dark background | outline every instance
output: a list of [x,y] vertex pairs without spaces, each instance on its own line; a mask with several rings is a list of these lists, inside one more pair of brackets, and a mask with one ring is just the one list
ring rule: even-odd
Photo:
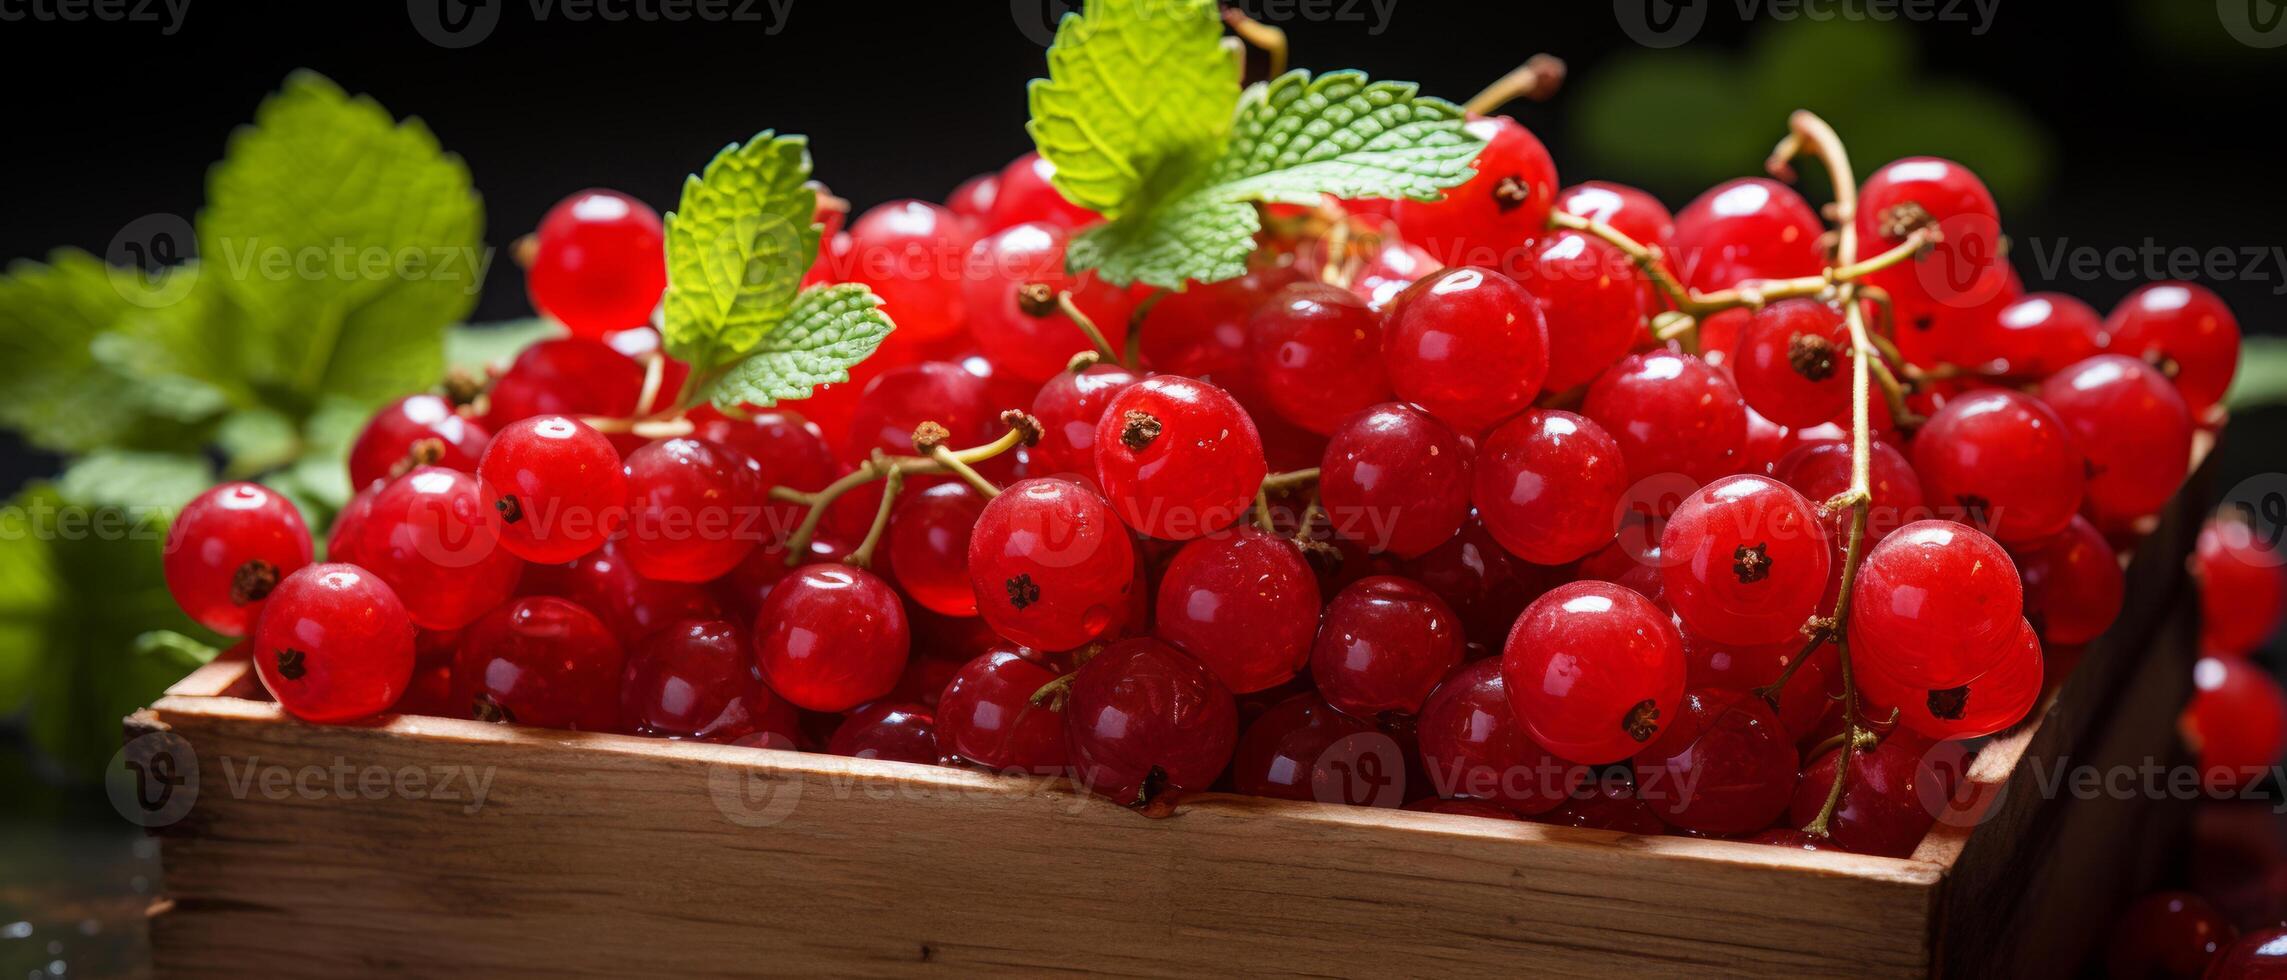
[[[639,20],[578,19],[572,0],[492,0],[500,20],[480,43],[457,49],[431,44],[415,26],[457,0],[345,4],[193,0],[174,34],[161,22],[52,19],[27,0],[0,0],[0,87],[7,95],[0,261],[38,257],[67,244],[103,254],[122,227],[147,214],[192,215],[226,136],[291,69],[308,66],[402,115],[418,115],[468,163],[486,203],[488,244],[503,247],[569,191],[602,184],[670,208],[681,180],[724,144],[765,128],[810,135],[819,176],[860,209],[896,197],[940,198],[958,182],[1026,150],[1024,82],[1040,74],[1051,0],[871,4],[792,0],[783,30],[771,31],[778,10],[755,0],[756,23],[641,20],[657,3],[609,3]],[[2207,0],[1998,4],[1985,27],[1972,4],[1930,0],[1917,23],[1866,17],[1899,4],[1699,0],[1705,26],[1681,49],[1647,50],[1621,28],[1627,9],[1602,2],[1452,3],[1243,3],[1290,32],[1298,67],[1361,67],[1459,101],[1536,50],[1566,57],[1574,78],[1555,102],[1509,109],[1549,143],[1567,183],[1595,177],[1645,183],[1677,207],[1721,176],[1755,174],[1790,105],[1879,96],[1928,109],[1915,124],[1842,135],[1890,147],[1955,139],[1950,106],[2001,108],[1999,128],[2037,150],[1992,165],[2032,176],[2000,201],[2009,233],[2022,244],[2249,248],[2286,242],[2287,194],[2278,177],[2276,98],[2287,78],[2287,51],[2240,44]],[[49,939],[5,934],[11,920],[85,921],[61,956],[95,968],[132,963],[135,914],[151,868],[95,792],[25,777],[22,766],[0,764],[0,817],[40,812],[38,824],[0,822],[0,963],[47,966]],[[1772,82],[1745,78],[1763,43],[1781,34],[1850,68],[1868,31],[1913,54],[1901,69],[1839,87],[1816,68]],[[2249,334],[2278,333],[2283,270],[2275,257],[2206,282],[2229,300]],[[2234,424],[2218,490],[2278,467],[2279,414],[2254,412]],[[0,496],[53,472],[56,463],[0,433]],[[1710,170],[1689,125],[1747,105],[1757,111]],[[499,260],[475,318],[489,321],[527,315],[520,276]],[[2029,288],[2065,287],[2105,310],[2140,279],[2043,282],[2019,252]],[[1700,69],[1704,84],[1616,93],[1614,78],[1656,78],[1668,68]],[[19,806],[32,795],[75,798],[77,804]],[[2271,17],[2274,0],[2229,0]],[[19,752],[0,718],[0,756]],[[1887,158],[1862,156],[1862,173]]]

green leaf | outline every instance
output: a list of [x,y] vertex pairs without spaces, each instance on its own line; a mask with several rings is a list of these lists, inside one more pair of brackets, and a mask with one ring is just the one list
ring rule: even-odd
[[2287,338],[2254,336],[2243,339],[2239,367],[2224,402],[2234,412],[2287,403]]
[[112,445],[158,446],[195,438],[193,427],[217,413],[223,405],[218,393],[202,385],[169,384],[166,379],[125,371],[98,356],[109,330],[141,311],[127,299],[141,286],[124,281],[130,273],[110,268],[87,253],[66,249],[52,255],[50,265],[20,260],[0,280],[0,380],[9,394],[0,400],[0,426],[18,430],[30,444],[54,451],[81,452]]
[[536,317],[490,324],[466,324],[454,327],[446,335],[445,358],[450,368],[466,371],[481,379],[488,370],[505,371],[520,352],[534,343],[567,335],[564,327],[552,319]]
[[762,347],[734,366],[712,386],[708,396],[719,409],[734,410],[742,405],[769,406],[778,401],[806,398],[817,385],[848,381],[848,368],[869,357],[895,327],[879,309],[880,301],[866,286],[855,283],[814,287],[799,293],[787,318],[765,338]]
[[399,123],[371,99],[350,96],[320,75],[298,71],[257,110],[255,123],[234,133],[223,160],[209,174],[207,206],[197,221],[203,285],[212,282],[255,326],[238,368],[257,382],[313,400],[320,392],[373,402],[434,384],[443,369],[443,330],[473,307],[490,254],[481,243],[482,210],[465,167],[417,119]]
[[13,506],[0,510],[0,716],[9,715],[28,698],[46,655],[47,620],[58,599],[48,541],[35,533],[24,508]]
[[173,630],[154,630],[139,635],[134,642],[134,650],[137,656],[155,660],[163,668],[181,674],[212,661],[220,651],[216,647]]
[[[171,514],[214,483],[214,472],[205,459],[195,456],[157,452],[102,450],[72,463],[55,482],[58,493],[74,504],[88,507],[114,508],[143,518]],[[163,519],[156,526],[165,527]]]
[[1042,157],[1055,166],[1053,184],[1068,201],[1115,219],[1150,203],[1220,155],[1232,127],[1231,108],[1240,90],[1240,63],[1222,43],[1222,25],[1215,0],[1090,0],[1084,13],[1068,15],[1059,25],[1048,55],[1049,77],[1030,83],[1028,129]]
[[301,450],[301,441],[293,420],[275,410],[264,406],[235,411],[223,419],[215,432],[214,441],[227,460],[226,474],[238,478],[267,471],[291,463]]
[[1219,159],[1164,202],[1089,230],[1074,241],[1069,262],[1120,286],[1136,281],[1176,289],[1187,279],[1214,281],[1242,275],[1259,223],[1255,203],[1316,203],[1322,196],[1429,200],[1472,176],[1471,164],[1484,143],[1464,129],[1461,108],[1443,100],[1421,96],[1413,83],[1370,80],[1360,72],[1338,70],[1315,78],[1298,70],[1246,90],[1239,105],[1230,141]]
[[690,363],[702,377],[716,366],[756,349],[790,313],[803,277],[816,257],[822,228],[814,223],[816,192],[805,184],[812,170],[805,138],[763,132],[743,145],[733,143],[715,156],[700,174],[687,177],[678,209],[665,217],[668,276],[662,332],[667,352]]

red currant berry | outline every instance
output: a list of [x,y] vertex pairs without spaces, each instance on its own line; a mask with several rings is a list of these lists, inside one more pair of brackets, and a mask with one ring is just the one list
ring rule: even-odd
[[482,424],[497,435],[511,423],[540,415],[627,417],[636,409],[644,382],[644,367],[598,340],[567,338],[539,342],[526,348],[487,391],[488,412]]
[[1644,284],[1634,262],[1610,244],[1578,231],[1558,230],[1543,240],[1524,264],[1518,282],[1539,301],[1546,321],[1549,367],[1543,384],[1548,390],[1563,391],[1589,383],[1628,352],[1643,320]]
[[1400,566],[1400,574],[1424,585],[1444,599],[1460,617],[1471,643],[1497,648],[1525,607],[1549,588],[1565,580],[1561,572],[1512,559],[1480,521],[1471,518],[1444,544]]
[[2212,978],[2232,978],[2238,980],[2272,980],[2287,975],[2287,927],[2275,927],[2252,932],[2242,936],[2222,948],[2211,962],[2205,975]]
[[830,754],[848,757],[934,765],[941,760],[933,716],[924,706],[883,701],[866,705],[851,712],[833,732],[826,749]]
[[1118,621],[1137,587],[1135,552],[1127,534],[1102,499],[1084,485],[1064,479],[1039,478],[1013,484],[985,506],[969,539],[968,569],[979,612],[995,631],[1013,642],[1038,650],[1061,651],[1076,648],[1097,637]]
[[489,440],[488,430],[458,414],[445,398],[428,394],[414,394],[392,401],[375,414],[350,448],[349,469],[352,488],[362,488],[388,478],[394,470],[412,465],[435,465],[473,474]]
[[2020,627],[2018,640],[1999,664],[1970,682],[1951,688],[1934,690],[1901,684],[1888,678],[1881,661],[1870,661],[1854,675],[1860,689],[1877,709],[1897,709],[1898,724],[1932,740],[1976,738],[2002,731],[2025,719],[2037,702],[2044,682],[2045,663],[2039,639],[2028,622]]
[[[1806,645],[1798,639],[1760,645],[1726,645],[1701,637],[1685,626],[1678,625],[1687,663],[1687,688],[1691,690],[1714,689],[1752,693],[1778,682]],[[1830,648],[1822,647],[1801,664],[1778,692],[1777,717],[1797,741],[1816,732],[1841,696],[1838,660]]]
[[814,711],[841,712],[885,695],[899,682],[911,645],[906,613],[895,590],[872,572],[845,565],[807,565],[793,571],[773,589],[756,621],[755,632],[757,659],[765,682],[797,706]]
[[1598,424],[1618,443],[1632,483],[1680,473],[1695,484],[1704,484],[1730,472],[1746,441],[1746,407],[1735,385],[1721,372],[1694,356],[1662,350],[1630,355],[1591,384],[1580,413]]
[[2179,728],[2186,742],[2197,753],[2204,785],[2216,789],[2233,789],[2263,778],[2287,751],[2287,693],[2264,667],[2244,659],[2204,657],[2194,667],[2195,694],[2179,719]]
[[2203,419],[2229,387],[2239,361],[2240,331],[2236,318],[2220,298],[2203,286],[2181,282],[2160,282],[2141,287],[2114,309],[2104,324],[2113,351],[2172,366],[2171,375],[2192,414]]
[[170,527],[163,553],[164,576],[171,595],[186,614],[203,626],[227,637],[245,636],[253,629],[265,599],[285,577],[312,562],[312,540],[301,516],[291,501],[256,483],[234,482],[211,487],[182,508]]
[[1422,279],[1393,302],[1384,325],[1383,347],[1392,388],[1400,399],[1415,403],[1466,434],[1474,434],[1528,406],[1539,393],[1548,369],[1548,332],[1539,302],[1509,277],[1482,267],[1455,267]]
[[325,555],[328,561],[344,563],[356,563],[356,543],[362,538],[364,525],[371,513],[373,500],[386,485],[377,482],[357,491],[336,515],[326,541]]
[[1044,474],[1073,473],[1095,478],[1095,433],[1105,410],[1115,396],[1140,379],[1136,374],[1120,366],[1099,363],[1086,366],[1082,370],[1060,372],[1044,382],[1032,404],[1032,414],[1044,430],[1040,442],[1031,448],[1038,471]]
[[1670,826],[1687,831],[1724,836],[1744,834],[1766,828],[1788,809],[1797,784],[1797,754],[1793,739],[1771,708],[1756,696],[1736,690],[1692,690],[1683,697],[1676,720],[1633,760],[1638,795]]
[[1260,436],[1243,407],[1223,389],[1187,377],[1153,376],[1119,392],[1107,406],[1095,437],[1097,475],[1105,494],[1127,525],[1146,535],[1167,540],[1187,540],[1227,527],[1245,514],[1267,472]]
[[2032,397],[2004,389],[1986,389],[1954,398],[1930,417],[1913,442],[1913,462],[1923,484],[1925,498],[1935,507],[1958,506],[1965,519],[2006,543],[2029,543],[2044,540],[2062,531],[2082,504],[2087,464],[2061,419],[2047,406]]
[[[642,578],[624,557],[621,544],[615,540],[565,565],[529,565],[519,585],[519,595],[560,597],[591,612],[617,637],[624,649],[635,649],[653,632],[683,619],[722,619],[725,608],[707,590],[692,584]],[[782,577],[785,570],[782,560],[776,567]]]
[[1321,459],[1320,494],[1334,533],[1374,551],[1388,551],[1402,558],[1417,558],[1449,540],[1467,517],[1470,505],[1470,458],[1464,440],[1445,423],[1413,406],[1393,402],[1377,405],[1348,417],[1334,430]]
[[1037,153],[1026,153],[1007,164],[997,175],[995,192],[986,224],[989,230],[996,231],[1022,223],[1043,222],[1069,230],[1075,230],[1101,221],[1100,215],[1068,202],[1053,185],[1055,166]]
[[1645,802],[1637,796],[1632,780],[1619,774],[1628,770],[1608,770],[1606,775],[1568,797],[1560,807],[1536,818],[1537,822],[1560,826],[1611,831],[1642,836],[1658,836],[1667,833],[1668,828]]
[[576,193],[552,207],[539,224],[533,261],[526,273],[528,293],[535,308],[565,324],[576,336],[591,338],[644,323],[657,306],[666,285],[663,226],[659,214],[644,203],[615,191],[596,189]]
[[1518,719],[1503,686],[1500,657],[1486,657],[1461,666],[1445,679],[1424,702],[1417,726],[1421,762],[1439,796],[1485,800],[1528,817],[1550,811],[1566,800],[1586,778],[1587,768],[1555,758],[1534,741]]
[[902,589],[911,599],[932,611],[949,616],[977,616],[978,601],[968,568],[972,533],[987,503],[976,490],[961,482],[931,486],[899,502],[893,510],[885,540],[890,564]]
[[[1905,456],[1887,442],[1870,442],[1867,541],[1877,542],[1903,525],[1927,515],[1920,480]],[[1847,441],[1820,441],[1795,446],[1774,465],[1772,475],[1811,501],[1821,505],[1850,489],[1853,446]],[[1846,542],[1849,511],[1845,508],[1827,510],[1827,529],[1831,540],[1839,547]]]
[[1652,247],[1665,247],[1673,236],[1675,221],[1667,207],[1651,194],[1633,187],[1604,181],[1588,181],[1562,190],[1558,195],[1556,209],[1562,212],[1602,223],[1620,232],[1640,244]]
[[1901,320],[1974,309],[1990,302],[2008,288],[2008,271],[1997,208],[1983,181],[1958,163],[1936,157],[1910,157],[1887,164],[1869,177],[1860,190],[1855,220],[1861,258],[1901,245],[1916,227],[1931,226],[1940,236],[1912,260],[1872,273],[1866,281],[1888,292]]
[[2069,364],[2099,353],[2106,340],[2099,315],[2087,303],[2063,293],[2029,293],[2002,307],[1973,346],[1979,358],[1998,363],[2011,376],[2030,378],[2044,377]]
[[1165,568],[1156,598],[1156,635],[1208,664],[1231,691],[1241,695],[1272,688],[1290,679],[1307,664],[1318,623],[1320,601],[1316,578],[1294,543],[1249,525],[1187,543]]
[[1526,609],[1509,636],[1502,659],[1503,682],[1512,706],[1534,740],[1559,756],[1595,765],[1623,760],[1642,750],[1673,720],[1682,695],[1685,671],[1681,642],[1668,615],[1632,590],[1601,582],[1578,582],[1552,589]]
[[360,719],[388,710],[409,687],[414,667],[414,628],[398,598],[388,585],[363,569],[345,563],[302,566],[277,583],[263,607],[252,640],[252,660],[263,686],[284,709],[305,721],[336,723]]
[[1404,762],[1390,737],[1381,733],[1373,724],[1335,710],[1315,695],[1307,692],[1284,699],[1253,721],[1237,743],[1232,762],[1232,784],[1239,793],[1255,796],[1346,805],[1394,807],[1401,803],[1406,779]]
[[1717,642],[1741,645],[1775,643],[1799,636],[1802,626],[1817,613],[1834,554],[1814,505],[1787,485],[1767,477],[1744,475],[1723,478],[1690,495],[1675,512],[1662,535],[1664,596],[1692,631]]
[[1619,445],[1597,424],[1581,416],[1558,410],[1530,409],[1504,423],[1483,438],[1475,463],[1471,497],[1485,526],[1509,553],[1540,566],[1565,564],[1595,552],[1614,538],[1628,480]]
[[1299,283],[1280,291],[1255,312],[1249,327],[1257,382],[1266,400],[1282,417],[1316,433],[1328,434],[1348,415],[1389,398],[1390,388],[1381,353],[1381,317],[1350,291],[1319,283]]
[[1345,713],[1372,720],[1387,712],[1411,715],[1420,711],[1426,698],[1462,659],[1464,639],[1457,617],[1443,600],[1420,584],[1397,576],[1374,576],[1354,582],[1328,602],[1310,655],[1310,672],[1326,702]]
[[464,717],[548,728],[611,731],[618,727],[621,709],[621,685],[625,659],[623,649],[597,616],[576,604],[552,597],[529,597],[496,607],[463,633],[453,668],[455,701]]
[[1160,373],[1198,377],[1243,375],[1251,369],[1248,335],[1249,322],[1255,310],[1284,286],[1300,281],[1300,275],[1288,266],[1251,270],[1238,278],[1212,283],[1189,283],[1184,290],[1163,294],[1145,313],[1138,348],[1142,366]]
[[650,579],[694,583],[710,581],[730,572],[760,540],[770,536],[761,525],[762,501],[766,490],[759,465],[742,453],[722,445],[689,438],[656,441],[628,455],[624,470],[629,493],[623,553],[638,574]]
[[1447,265],[1508,266],[1521,256],[1527,245],[1545,234],[1558,187],[1556,168],[1546,149],[1531,131],[1507,116],[1482,116],[1467,120],[1466,130],[1486,144],[1473,164],[1475,174],[1467,183],[1447,189],[1443,197],[1433,201],[1398,201],[1391,212],[1408,241],[1418,244]]
[[600,432],[573,418],[552,415],[525,419],[502,429],[491,442],[479,468],[486,499],[503,524],[499,541],[509,551],[525,560],[546,564],[563,563],[596,549],[621,525],[627,500],[627,483],[618,452]]
[[413,621],[424,629],[451,630],[467,626],[514,594],[525,563],[503,546],[501,517],[486,504],[484,489],[476,476],[436,467],[422,467],[384,486],[374,498],[354,550],[358,562],[394,589]]
[[658,630],[632,649],[626,660],[620,693],[621,723],[625,730],[640,735],[728,742],[759,733],[772,733],[792,744],[798,736],[799,722],[795,708],[764,685],[756,672],[750,641],[744,628],[725,620],[687,619]]
[[1834,418],[1847,409],[1851,393],[1850,340],[1842,315],[1830,305],[1813,299],[1787,299],[1760,309],[1751,317],[1740,337],[1733,369],[1738,389],[1750,407],[1778,425],[1792,427],[1814,426]]
[[2287,608],[2287,573],[2282,572],[2283,557],[2277,549],[2263,543],[2248,524],[2231,518],[2210,521],[2198,535],[2193,562],[2193,573],[2200,586],[2202,649],[2218,655],[2243,656],[2261,648],[2277,629]]
[[884,203],[865,212],[850,227],[854,261],[849,281],[866,284],[882,299],[881,310],[914,340],[931,341],[950,337],[961,329],[967,315],[962,289],[963,267],[972,242],[965,220],[939,205],[911,199]]
[[1785,185],[1766,178],[1742,178],[1718,185],[1698,197],[1677,214],[1667,259],[1688,288],[1706,293],[1733,288],[1745,282],[1816,275],[1826,266],[1819,242],[1824,223],[1799,193]]
[[1899,683],[1937,691],[1960,686],[1999,666],[2019,640],[2023,594],[2016,566],[1997,543],[1974,529],[1948,521],[1928,520],[1906,525],[1871,548],[1855,581],[1848,634],[1853,652]]
[[[1859,750],[1849,765],[1841,797],[1829,825],[1830,840],[1839,847],[1857,853],[1903,858],[1911,854],[1936,820],[1930,804],[1944,802],[1943,778],[1925,757],[1931,744],[1901,731],[1886,738],[1873,751]],[[1806,825],[1819,815],[1830,794],[1842,748],[1825,752],[1805,768],[1787,815],[1791,824]]]
[[1065,710],[1067,750],[1075,778],[1082,787],[1126,805],[1143,808],[1167,796],[1207,790],[1230,761],[1237,737],[1238,714],[1232,695],[1207,667],[1189,655],[1155,639],[1123,640],[1104,649],[1074,673]]
[[2106,632],[2122,609],[2125,595],[2125,575],[2115,552],[2099,530],[2083,518],[2075,517],[2066,531],[2053,540],[2033,548],[2013,552],[2024,584],[2027,617],[2044,642],[2061,645],[2086,644]]
[[1059,672],[1052,666],[1005,645],[995,647],[963,665],[945,686],[936,713],[939,742],[948,754],[996,771],[1054,775],[1064,771],[1067,760],[1064,711],[1055,698],[1035,698],[1042,688],[1058,678]]
[[[759,467],[759,482],[765,490],[776,485],[807,492],[821,490],[842,474],[840,463],[826,441],[819,426],[792,412],[779,410],[754,411],[742,420],[712,415],[711,409],[692,413],[696,424],[692,438],[737,450]],[[788,537],[796,530],[805,510],[797,505],[766,500],[760,501],[765,524],[761,531],[765,541]]]
[[2189,473],[2194,423],[2180,395],[2163,374],[2138,359],[2108,353],[2074,363],[2042,383],[2040,398],[2061,420],[2086,463],[2084,511],[2101,527],[2124,527],[2165,507]]
[[853,412],[843,450],[846,458],[862,461],[876,448],[892,454],[913,454],[915,429],[925,422],[935,422],[951,433],[951,446],[967,446],[990,440],[998,419],[987,394],[987,382],[952,362],[930,361],[891,369],[867,383]]
[[999,177],[997,172],[988,172],[975,175],[961,182],[947,197],[943,203],[952,212],[975,222],[983,222],[989,215],[998,193]]
[[[2197,980],[2224,947],[2229,946],[2238,932],[2224,914],[2207,900],[2189,892],[2165,891],[2146,895],[2128,907],[2113,924],[2106,957],[2107,975],[2115,980],[2138,978],[2167,978],[2171,980]],[[2287,970],[2287,948],[2282,948],[2280,967]]]
[[1128,291],[1099,280],[1092,273],[1072,274],[1066,267],[1067,231],[1047,223],[1026,223],[1005,228],[974,244],[968,258],[969,268],[961,280],[970,329],[983,353],[1000,369],[1021,382],[1038,383],[1064,369],[1074,354],[1094,348],[1087,334],[1058,305],[1058,293],[1070,292],[1077,307],[1120,352],[1132,304]]

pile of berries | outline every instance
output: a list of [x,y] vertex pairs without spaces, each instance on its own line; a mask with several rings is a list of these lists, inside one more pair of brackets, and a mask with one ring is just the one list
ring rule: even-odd
[[1071,777],[1087,790],[1142,809],[1205,790],[1896,855],[1912,851],[1963,768],[1963,745],[2027,717],[2058,654],[2103,634],[2123,602],[2122,552],[2174,494],[2237,360],[2233,315],[2200,286],[2157,282],[2103,317],[2070,296],[2023,292],[2002,254],[1997,206],[1973,173],[1944,159],[1903,159],[1872,173],[1834,231],[1789,184],[1755,177],[1714,187],[1676,214],[1637,189],[1597,181],[1563,188],[1543,144],[1510,117],[1480,116],[1477,175],[1438,201],[1337,200],[1269,208],[1250,272],[1173,291],[1119,287],[1067,268],[1065,250],[1097,217],[1064,201],[1037,155],[965,183],[945,202],[891,201],[849,219],[828,194],[815,281],[868,284],[898,328],[877,356],[807,400],[737,413],[659,410],[684,377],[649,322],[665,279],[657,214],[603,190],[573,196],[540,223],[527,271],[533,303],[569,332],[527,348],[467,401],[414,392],[377,413],[350,457],[357,494],[329,532],[322,564],[294,507],[251,483],[217,486],[183,510],[168,542],[167,579],[186,611],[245,646],[267,690],[290,713],[326,723],[397,711]]

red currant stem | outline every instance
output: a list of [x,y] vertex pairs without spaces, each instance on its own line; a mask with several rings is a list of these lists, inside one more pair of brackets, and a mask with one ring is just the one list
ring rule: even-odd
[[686,418],[618,418],[595,416],[584,416],[581,421],[600,432],[607,434],[631,434],[649,439],[662,439],[675,438],[688,435],[695,430],[695,425]]
[[1925,419],[1912,410],[1905,401],[1906,387],[1885,361],[1878,357],[1870,359],[1874,377],[1881,389],[1895,425],[1905,429],[1917,429]]
[[1092,320],[1078,308],[1069,290],[1059,292],[1055,299],[1057,308],[1084,332],[1104,360],[1118,362],[1120,356],[1109,343],[1106,337]]
[[1348,289],[1358,267],[1350,255],[1351,234],[1347,220],[1331,223],[1321,240],[1325,258],[1322,264],[1319,277],[1322,283],[1344,289]]
[[1809,660],[1816,650],[1830,640],[1830,631],[1826,622],[1822,620],[1807,628],[1808,641],[1796,657],[1789,661],[1779,676],[1770,683],[1754,689],[1754,693],[1776,709],[1778,705],[1777,700],[1784,688],[1799,671],[1803,663]]
[[537,258],[537,238],[535,233],[527,233],[512,241],[511,252],[513,261],[521,268],[529,269]]
[[1259,488],[1255,498],[1253,513],[1254,522],[1261,531],[1270,534],[1275,534],[1275,526],[1270,511],[1269,495],[1266,481],[1264,488]]
[[[843,559],[843,563],[862,568],[870,568],[875,550],[885,533],[896,500],[904,485],[904,474],[902,470],[890,466],[883,477],[882,497],[873,520],[861,544]],[[877,451],[875,455],[877,460],[883,455]]]
[[1623,252],[1645,273],[1678,310],[1694,312],[1694,299],[1669,271],[1658,253],[1605,223],[1560,211],[1551,212],[1550,227],[1583,231],[1602,240]]
[[639,399],[633,414],[638,417],[649,415],[654,409],[663,383],[665,359],[663,352],[654,350],[646,358],[645,375]]
[[1257,21],[1235,6],[1224,6],[1221,11],[1224,21],[1236,35],[1250,45],[1263,51],[1267,58],[1267,73],[1274,78],[1285,73],[1289,55],[1288,37],[1282,29]]
[[[895,472],[903,475],[944,474],[950,472],[939,459],[927,457],[878,454],[819,491],[809,492],[775,485],[768,490],[769,499],[806,506],[809,510],[787,542],[787,565],[799,565],[826,510],[835,500],[859,486]],[[1003,412],[1003,421],[1009,425],[1009,431],[993,442],[949,453],[949,457],[963,464],[972,464],[993,458],[1019,445],[1036,443],[1041,431],[1038,422],[1024,412]]]
[[1705,313],[1733,307],[1759,308],[1775,300],[1823,295],[1836,290],[1842,283],[1853,282],[1912,258],[1934,240],[1934,232],[1927,227],[1914,230],[1904,241],[1881,254],[1865,261],[1830,267],[1819,275],[1761,282],[1750,288],[1744,287],[1710,293],[1692,293],[1697,312]]
[[1282,492],[1299,486],[1317,481],[1321,474],[1320,468],[1312,467],[1299,470],[1271,474],[1265,477],[1261,484],[1262,490],[1269,492]]
[[1692,314],[1668,311],[1654,317],[1652,326],[1654,338],[1661,341],[1686,340],[1696,346],[1698,321]]
[[1061,711],[1066,705],[1075,671],[1060,674],[1038,688],[1029,698],[1029,703],[1036,707],[1044,707],[1052,711]]
[[940,445],[930,450],[930,458],[944,467],[947,471],[960,478],[988,500],[998,496],[1001,490],[967,463],[958,458],[950,448]]
[[1521,98],[1542,102],[1552,98],[1566,77],[1567,68],[1564,61],[1552,55],[1542,53],[1534,55],[1521,65],[1487,86],[1463,104],[1464,111],[1472,115],[1486,115],[1506,104]]

